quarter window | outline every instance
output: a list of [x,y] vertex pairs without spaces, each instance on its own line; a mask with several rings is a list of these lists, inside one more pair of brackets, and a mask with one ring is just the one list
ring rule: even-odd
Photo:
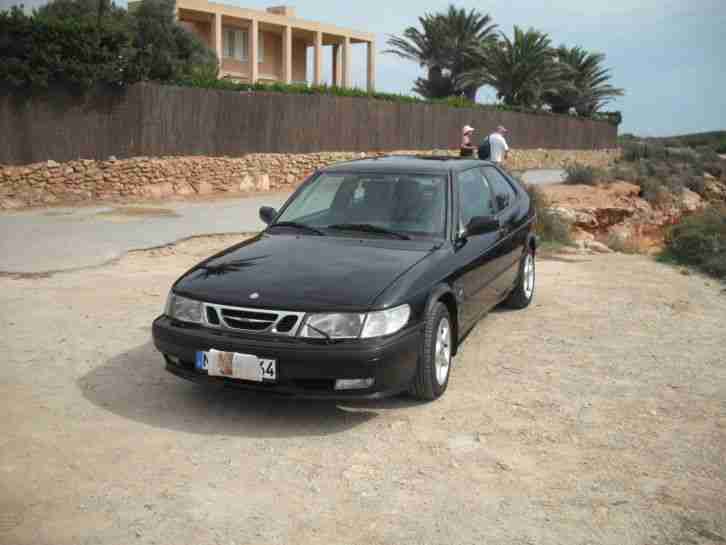
[[468,225],[472,218],[479,216],[493,216],[496,212],[493,205],[492,198],[492,192],[487,182],[478,169],[472,169],[460,173],[458,177],[458,182],[460,206],[460,218],[461,226],[464,227]]
[[494,193],[494,197],[498,211],[504,210],[506,208],[516,199],[516,193],[509,182],[506,179],[495,167],[483,167],[482,170],[486,178],[490,183]]

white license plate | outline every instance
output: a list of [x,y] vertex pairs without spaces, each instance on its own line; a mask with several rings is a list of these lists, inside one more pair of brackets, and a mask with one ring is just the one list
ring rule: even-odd
[[210,376],[218,376],[256,382],[267,382],[276,381],[276,360],[259,358],[253,355],[221,351],[211,349],[207,351],[197,351],[196,368],[200,370],[206,370]]

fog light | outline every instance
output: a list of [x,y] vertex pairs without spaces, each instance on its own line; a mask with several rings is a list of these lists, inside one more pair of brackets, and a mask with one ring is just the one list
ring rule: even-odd
[[166,355],[166,358],[172,363],[176,365],[178,365],[180,364],[180,360],[178,357],[170,355]]
[[362,379],[337,379],[335,382],[335,390],[346,390],[363,389],[370,388],[374,382],[374,378],[364,378]]

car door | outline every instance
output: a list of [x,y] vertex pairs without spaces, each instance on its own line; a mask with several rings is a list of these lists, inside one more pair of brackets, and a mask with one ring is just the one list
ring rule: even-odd
[[[472,236],[458,236],[455,242],[455,257],[458,271],[456,285],[460,308],[461,332],[466,331],[473,326],[477,319],[496,303],[497,294],[492,283],[495,275],[496,247],[500,234],[496,231]],[[458,232],[462,233],[471,218],[478,216],[494,216],[496,212],[490,187],[479,168],[475,167],[458,174],[456,182],[458,209],[455,219],[458,223]]]
[[519,262],[523,253],[526,237],[522,237],[523,227],[519,204],[519,192],[507,179],[505,175],[496,167],[488,165],[481,168],[482,172],[492,189],[496,212],[501,224],[500,245],[494,265],[496,270],[493,284],[497,299],[501,299],[513,286],[519,272]]

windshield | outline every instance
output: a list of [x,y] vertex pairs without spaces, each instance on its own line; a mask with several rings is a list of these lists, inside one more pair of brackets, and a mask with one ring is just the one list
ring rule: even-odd
[[414,236],[439,237],[444,236],[446,203],[446,177],[439,175],[395,174],[367,174],[323,173],[303,189],[288,206],[275,223],[293,222],[321,229],[348,227],[352,230],[364,230],[360,227],[368,227],[366,232],[375,236],[386,231]]

